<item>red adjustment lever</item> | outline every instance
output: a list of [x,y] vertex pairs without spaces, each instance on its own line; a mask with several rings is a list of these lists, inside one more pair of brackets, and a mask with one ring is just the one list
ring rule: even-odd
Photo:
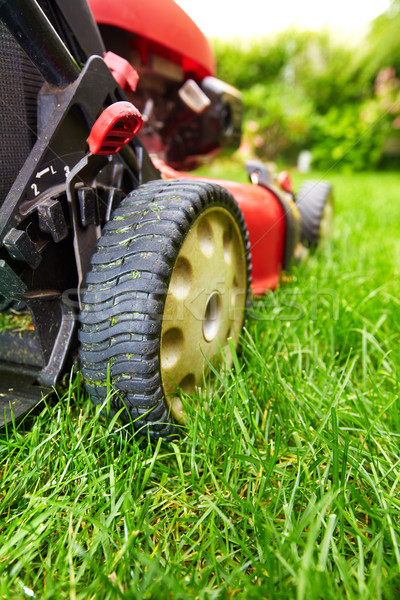
[[137,134],[143,123],[143,117],[137,108],[131,103],[125,101],[121,101],[108,106],[101,114],[96,121],[92,129],[88,139],[89,149],[91,153],[96,155],[115,154]]
[[104,60],[111,72],[114,78],[124,91],[131,93],[135,92],[139,78],[139,76],[137,72],[127,60],[112,52],[110,50],[104,54]]
[[293,186],[292,181],[290,175],[287,171],[284,171],[278,174],[278,183],[281,189],[286,192],[292,194],[293,192]]

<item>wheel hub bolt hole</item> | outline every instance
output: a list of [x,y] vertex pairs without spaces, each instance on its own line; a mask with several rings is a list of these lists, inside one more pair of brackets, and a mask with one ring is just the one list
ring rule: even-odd
[[181,330],[177,328],[173,328],[164,333],[162,339],[162,343],[161,364],[163,369],[170,369],[176,365],[181,356],[184,341],[183,334]]
[[203,335],[206,341],[210,342],[214,340],[217,335],[222,319],[222,304],[221,297],[219,292],[213,292],[209,297],[206,304],[204,319],[203,324]]
[[179,385],[179,386],[185,394],[186,394],[190,395],[194,393],[195,389],[195,377],[193,373],[189,373],[182,379]]
[[231,232],[229,231],[225,231],[223,235],[223,249],[224,259],[226,263],[230,265],[232,261],[232,239]]

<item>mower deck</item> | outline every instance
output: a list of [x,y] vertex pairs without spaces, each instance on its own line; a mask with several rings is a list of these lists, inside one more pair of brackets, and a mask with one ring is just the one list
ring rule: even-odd
[[49,394],[53,390],[35,385],[35,376],[24,375],[18,374],[18,376],[13,372],[5,372],[1,371],[0,392],[0,429],[14,420],[17,421],[26,414],[39,403],[41,402],[44,396]]
[[[38,385],[37,380],[42,368],[41,353],[35,334],[29,331],[5,331],[0,332],[0,428],[22,417],[39,403],[45,395],[51,393],[51,388]],[[16,362],[10,362],[10,356]]]

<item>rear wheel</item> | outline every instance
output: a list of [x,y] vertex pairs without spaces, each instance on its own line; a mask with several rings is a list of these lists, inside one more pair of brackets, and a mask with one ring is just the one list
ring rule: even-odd
[[310,180],[305,182],[301,187],[296,198],[296,203],[301,216],[301,241],[308,245],[315,246],[325,243],[330,237],[332,232],[333,218],[333,208],[332,187],[329,183],[322,181],[314,181]]
[[173,432],[173,421],[184,421],[185,417],[178,390],[191,394],[202,382],[205,360],[210,361],[227,347],[228,337],[237,345],[242,326],[249,287],[249,257],[247,232],[241,211],[234,199],[225,189],[211,184],[186,181],[155,181],[141,186],[125,199],[105,227],[94,256],[82,300],[80,351],[82,370],[94,403],[103,403],[110,383],[115,392],[110,404],[114,411],[125,406],[128,412],[125,416],[134,422],[135,428],[147,426],[151,434],[164,436]]

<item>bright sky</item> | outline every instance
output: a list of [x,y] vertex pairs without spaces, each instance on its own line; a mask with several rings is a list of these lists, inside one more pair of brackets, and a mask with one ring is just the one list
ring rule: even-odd
[[390,4],[390,0],[274,0],[194,0],[175,0],[195,22],[208,37],[248,36],[261,35],[282,30],[293,24],[309,29],[318,29],[326,25],[346,36],[352,33],[359,33],[363,31],[371,20],[386,10]]

